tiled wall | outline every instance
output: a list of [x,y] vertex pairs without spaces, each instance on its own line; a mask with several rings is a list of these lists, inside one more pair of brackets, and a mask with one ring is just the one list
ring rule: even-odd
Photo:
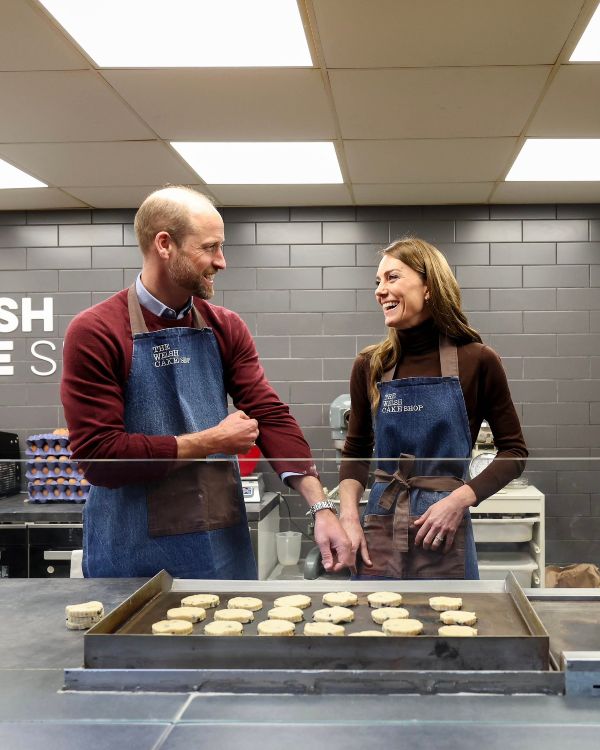
[[[531,206],[275,208],[225,209],[228,270],[218,276],[215,302],[240,312],[254,335],[268,376],[301,424],[317,458],[332,458],[328,405],[337,395],[348,391],[348,376],[356,353],[386,333],[373,298],[375,252],[391,240],[406,233],[418,234],[443,249],[459,280],[470,321],[502,356],[533,457],[598,457],[600,442],[600,205]],[[72,315],[132,282],[140,265],[132,227],[133,211],[0,212],[0,297],[15,301],[20,324],[22,298],[31,298],[34,311],[46,295],[54,298],[54,330],[43,332],[41,321],[33,321],[31,332],[7,330],[6,301],[0,302],[0,366],[9,358],[15,375],[0,375],[0,429],[18,432],[21,437],[62,424],[58,392],[61,338]],[[547,494],[547,558],[552,562],[600,561],[600,483],[588,460],[585,471],[569,477],[549,467],[535,475],[536,484]],[[30,348],[35,341],[51,342],[35,345],[37,353],[58,363],[56,372],[46,378],[31,371],[50,371],[51,363],[33,355]],[[290,497],[292,514],[298,524],[305,524],[302,503]],[[323,473],[327,484],[335,482],[335,473]]]

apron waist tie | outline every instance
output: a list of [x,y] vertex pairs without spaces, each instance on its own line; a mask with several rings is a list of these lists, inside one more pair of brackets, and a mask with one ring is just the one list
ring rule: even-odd
[[399,463],[403,464],[392,475],[380,469],[375,470],[375,482],[388,482],[388,484],[379,501],[379,506],[386,510],[390,510],[396,502],[393,525],[393,545],[396,550],[406,553],[409,549],[408,540],[409,514],[410,505],[409,500],[411,487],[437,492],[452,491],[465,484],[463,480],[452,476],[412,476],[411,472],[415,456],[408,454],[401,454]]

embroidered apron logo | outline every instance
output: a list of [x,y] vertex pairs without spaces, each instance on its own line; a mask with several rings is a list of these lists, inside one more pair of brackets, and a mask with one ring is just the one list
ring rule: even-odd
[[423,408],[423,404],[411,404],[405,405],[402,398],[398,398],[396,392],[391,392],[384,395],[381,412],[385,413],[420,412]]
[[152,351],[155,367],[161,367],[178,364],[189,364],[191,358],[180,355],[179,349],[172,349],[168,343],[157,345],[152,347]]

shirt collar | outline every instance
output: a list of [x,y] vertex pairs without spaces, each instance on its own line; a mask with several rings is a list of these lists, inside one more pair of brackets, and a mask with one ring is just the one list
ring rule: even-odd
[[179,320],[185,317],[191,311],[193,300],[191,296],[187,303],[178,313],[173,309],[165,305],[151,294],[144,286],[141,280],[141,271],[136,278],[136,291],[140,304],[156,316],[162,317],[173,320],[175,319]]

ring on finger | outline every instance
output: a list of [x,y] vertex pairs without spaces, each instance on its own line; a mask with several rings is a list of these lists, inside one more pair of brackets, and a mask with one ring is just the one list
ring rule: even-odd
[[445,538],[443,535],[439,535],[439,533],[434,539],[434,543],[439,544],[443,543]]

